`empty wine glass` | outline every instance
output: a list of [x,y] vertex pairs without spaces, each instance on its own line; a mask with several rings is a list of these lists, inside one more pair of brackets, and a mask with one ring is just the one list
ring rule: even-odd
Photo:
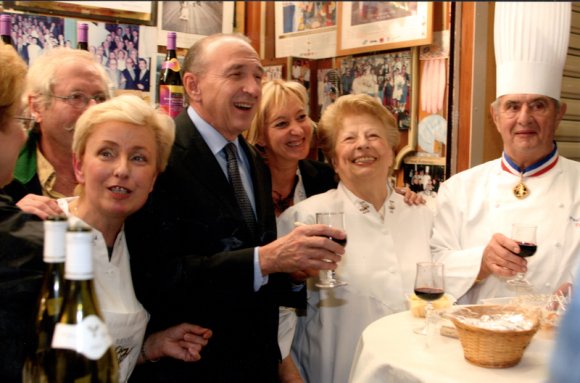
[[[316,223],[339,229],[344,230],[344,214],[341,212],[325,212],[323,213],[316,213]],[[334,288],[340,286],[346,285],[347,283],[339,280],[336,278],[336,274],[334,270],[320,270],[319,275],[319,281],[315,285],[320,288]],[[329,238],[341,245],[346,246],[347,239],[341,239]]]
[[[529,257],[534,255],[537,249],[537,243],[536,238],[537,226],[533,225],[515,223],[512,226],[512,231],[511,238],[516,241],[520,249],[520,253],[515,255],[522,257]],[[525,273],[517,273],[516,277],[507,281],[508,284],[515,287],[527,288],[528,289],[534,287],[525,277]]]
[[425,309],[425,314],[426,320],[424,326],[413,331],[416,333],[422,335],[427,335],[430,322],[430,316],[433,308],[432,301],[439,299],[444,295],[444,266],[442,263],[430,262],[418,262],[416,266],[416,275],[414,289],[416,296],[427,302]]

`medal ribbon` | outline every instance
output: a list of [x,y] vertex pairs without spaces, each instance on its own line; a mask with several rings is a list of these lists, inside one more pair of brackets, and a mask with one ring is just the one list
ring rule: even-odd
[[557,146],[554,144],[554,148],[548,156],[536,163],[530,166],[523,169],[516,165],[510,157],[503,151],[502,157],[501,166],[503,170],[511,173],[518,176],[525,177],[531,177],[538,176],[547,172],[551,169],[557,164],[559,156],[558,155]]

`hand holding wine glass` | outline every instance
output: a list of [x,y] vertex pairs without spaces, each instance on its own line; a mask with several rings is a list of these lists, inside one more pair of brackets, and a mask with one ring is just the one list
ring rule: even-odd
[[444,295],[444,266],[442,263],[430,262],[417,262],[416,275],[414,289],[415,294],[421,299],[427,302],[425,309],[426,324],[421,328],[413,330],[418,334],[427,335],[430,315],[433,308],[432,301],[439,299]]
[[[512,227],[512,233],[511,238],[516,241],[520,249],[518,256],[523,257],[529,257],[534,255],[537,249],[537,242],[536,238],[537,226],[534,225],[520,224],[515,223]],[[509,285],[517,287],[531,288],[532,284],[525,278],[525,273],[518,273],[515,278],[507,281]]]
[[[316,223],[325,225],[339,229],[344,229],[344,214],[341,212],[327,212],[323,213],[316,213]],[[315,285],[320,288],[332,288],[345,285],[348,283],[338,280],[336,277],[335,271],[331,270],[320,270],[319,275],[320,280]],[[346,247],[347,239],[340,239],[331,238],[334,242]]]

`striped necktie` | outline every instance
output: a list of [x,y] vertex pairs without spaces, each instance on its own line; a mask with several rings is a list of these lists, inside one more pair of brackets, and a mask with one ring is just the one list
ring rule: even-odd
[[256,232],[257,226],[251,203],[245,190],[243,185],[238,166],[237,155],[237,150],[234,143],[230,142],[224,148],[227,164],[227,170],[229,181],[233,188],[237,201],[242,213],[243,219],[253,236]]

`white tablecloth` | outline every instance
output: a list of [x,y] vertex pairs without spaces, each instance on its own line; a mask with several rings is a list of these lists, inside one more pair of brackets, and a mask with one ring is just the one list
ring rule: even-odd
[[462,347],[459,340],[442,336],[438,333],[431,337],[430,347],[426,347],[426,336],[414,334],[413,329],[421,326],[424,320],[412,316],[410,312],[406,311],[379,319],[366,328],[359,341],[353,362],[350,382],[355,383],[391,382],[402,383],[504,383],[537,383],[546,381],[550,353],[553,347],[554,341],[541,332],[536,333],[519,364],[511,368],[497,369],[490,369],[472,365],[464,359]]

